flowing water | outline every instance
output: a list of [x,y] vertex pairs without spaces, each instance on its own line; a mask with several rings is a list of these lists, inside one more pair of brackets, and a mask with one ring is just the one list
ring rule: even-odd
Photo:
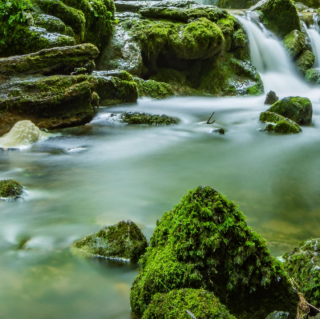
[[[294,72],[281,46],[261,29],[250,21],[240,18],[249,34],[253,62],[260,71],[267,90],[274,89],[281,98],[289,94],[307,96],[312,100],[314,109],[313,124],[297,135],[277,135],[259,131],[265,126],[258,121],[259,113],[265,110],[264,97],[212,98],[197,97],[173,98],[162,101],[142,99],[136,104],[101,109],[93,121],[85,126],[60,130],[27,148],[14,151],[0,151],[0,179],[13,178],[25,185],[25,197],[15,202],[0,201],[0,317],[7,319],[100,319],[104,318],[127,319],[131,318],[129,300],[130,286],[137,272],[135,265],[102,259],[85,260],[70,253],[69,248],[74,241],[120,220],[130,219],[138,224],[149,239],[157,221],[166,210],[171,209],[187,191],[200,185],[210,185],[238,204],[246,216],[249,225],[267,239],[272,254],[278,256],[290,250],[297,242],[320,234],[320,102],[320,91],[307,87]],[[180,125],[167,127],[128,126],[111,120],[110,114],[131,110],[165,114],[180,117]],[[204,124],[214,110],[216,122],[212,125]],[[226,135],[220,135],[213,130],[222,127],[226,130]]]
[[314,20],[314,22],[308,30],[307,28],[308,35],[311,41],[312,49],[312,50],[316,57],[315,62],[313,67],[319,69],[320,67],[320,36],[319,19],[318,15],[314,14],[313,18]]

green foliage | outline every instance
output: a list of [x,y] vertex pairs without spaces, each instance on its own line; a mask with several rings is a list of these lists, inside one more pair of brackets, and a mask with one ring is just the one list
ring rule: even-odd
[[32,4],[30,0],[5,0],[0,3],[0,45],[5,45],[9,36],[9,30],[15,27],[16,25],[25,23],[26,21],[25,11],[32,9]]
[[8,180],[1,180],[0,183],[0,198],[16,198],[22,195],[23,190],[23,186],[18,182],[14,180],[10,179]]
[[320,238],[316,238],[305,241],[301,243],[290,253],[284,255],[285,262],[284,265],[290,277],[294,279],[306,300],[314,306],[319,308],[320,304]]
[[279,261],[271,256],[265,241],[248,227],[245,221],[245,216],[240,212],[235,204],[216,191],[209,187],[199,187],[189,192],[173,210],[164,214],[153,233],[148,250],[141,260],[141,270],[133,285],[131,293],[131,306],[135,314],[142,315],[154,294],[166,291],[158,282],[164,283],[169,289],[194,288],[203,288],[214,293],[228,308],[234,315],[240,318],[254,317],[264,318],[274,310],[281,310],[290,312],[293,319],[298,301],[298,296],[294,291],[288,278]]
[[154,296],[150,304],[141,319],[190,319],[190,316],[187,312],[187,310],[193,314],[198,319],[235,319],[235,317],[229,314],[228,310],[219,301],[214,295],[214,294],[202,289],[182,289],[178,290],[173,290],[166,294],[164,293],[159,293]]

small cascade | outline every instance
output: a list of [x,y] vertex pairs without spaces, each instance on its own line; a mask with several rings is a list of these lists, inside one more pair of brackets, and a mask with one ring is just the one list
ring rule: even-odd
[[266,92],[272,90],[283,96],[304,94],[310,90],[309,86],[299,77],[290,58],[280,42],[274,37],[272,33],[265,28],[254,15],[254,12],[248,12],[246,17],[235,16],[242,25],[248,34],[252,63],[254,64],[261,76],[265,87]]
[[319,16],[316,14],[314,14],[313,17],[313,24],[308,28],[306,27],[307,32],[311,42],[312,50],[316,57],[315,62],[313,67],[316,68],[320,68],[320,35],[319,20]]

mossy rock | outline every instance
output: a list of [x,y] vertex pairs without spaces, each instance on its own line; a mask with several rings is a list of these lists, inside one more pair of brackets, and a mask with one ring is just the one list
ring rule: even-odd
[[150,97],[156,99],[164,99],[175,95],[173,90],[169,84],[163,82],[159,82],[152,80],[145,81],[142,79],[138,78],[134,78],[134,79],[137,84],[139,95],[139,97]]
[[56,17],[50,15],[38,13],[34,15],[35,25],[39,27],[41,27],[45,29],[49,32],[56,32],[62,34],[66,34],[67,32],[67,28],[64,22],[60,19]]
[[198,289],[202,288],[214,293],[221,303],[225,304],[229,311],[238,318],[259,318],[263,319],[271,312],[275,310],[289,312],[291,318],[295,318],[299,298],[280,262],[275,258],[271,256],[265,241],[248,227],[245,221],[245,216],[240,212],[235,204],[210,187],[198,187],[188,193],[174,209],[164,214],[161,220],[157,222],[157,226],[151,238],[150,246],[145,254],[141,259],[141,268],[138,276],[134,281],[131,292],[131,308],[138,317],[142,316],[156,293],[164,293],[176,289],[191,288]]
[[310,8],[320,8],[320,0],[297,0],[296,2],[302,3],[303,4]]
[[145,112],[126,112],[122,114],[121,115],[121,119],[123,123],[132,124],[140,124],[155,125],[159,126],[168,125],[178,124],[180,121],[176,118],[170,117],[164,114],[160,115],[144,113]]
[[145,251],[148,246],[147,240],[137,225],[131,221],[122,221],[117,224],[112,226],[108,226],[100,230],[98,233],[88,236],[81,240],[77,241],[73,244],[73,247],[79,249],[89,256],[98,256],[110,258],[114,258],[128,260],[134,262],[138,261],[141,256]]
[[225,306],[221,304],[214,294],[203,289],[181,289],[179,290],[173,290],[166,294],[164,293],[159,293],[155,295],[143,315],[142,319],[188,319],[194,317],[198,319],[236,319],[228,311]]
[[312,105],[311,101],[307,98],[299,97],[287,97],[277,102],[271,106],[268,110],[269,112],[273,112],[283,116],[292,120],[300,125],[307,125],[311,124],[313,111]]
[[76,68],[82,67],[86,65],[94,64],[93,60],[99,55],[99,51],[93,44],[83,44],[81,45],[63,47],[59,47],[48,49],[44,49],[38,52],[20,56],[14,56],[7,58],[0,58],[0,73],[9,76],[23,74],[70,74]]
[[269,105],[271,105],[275,103],[279,100],[279,98],[274,91],[271,91],[267,94],[266,99],[264,104]]
[[307,240],[301,243],[291,252],[283,256],[285,260],[284,266],[290,277],[294,279],[298,286],[305,299],[311,304],[316,307],[320,308],[320,239],[318,238]]
[[310,69],[306,71],[305,77],[306,81],[315,84],[320,84],[320,70],[316,69]]
[[263,22],[269,30],[273,32],[282,39],[288,34],[294,30],[301,31],[300,19],[296,8],[294,4],[293,0],[269,0],[257,8],[261,11],[262,15],[261,17]]
[[312,68],[312,67],[314,64],[315,60],[315,56],[311,51],[307,50],[305,50],[299,55],[295,62],[295,64],[298,70],[303,74],[305,74],[308,69]]
[[288,319],[290,316],[290,314],[286,312],[274,311],[274,312],[268,315],[266,319]]
[[259,0],[218,0],[217,4],[216,5],[221,8],[232,9],[247,9],[259,2]]
[[290,56],[293,59],[297,57],[298,55],[302,50],[304,48],[306,39],[304,34],[298,30],[294,30],[287,35],[286,35],[283,42],[285,48],[287,52]]
[[3,199],[16,199],[22,195],[23,191],[23,186],[18,182],[14,180],[10,179],[6,180],[0,180],[0,198]]
[[301,132],[301,129],[299,125],[295,122],[278,114],[271,112],[267,111],[261,113],[260,116],[259,120],[262,122],[272,123],[274,124],[269,124],[267,125],[265,130],[270,132],[274,132],[284,134],[293,133],[297,133]]

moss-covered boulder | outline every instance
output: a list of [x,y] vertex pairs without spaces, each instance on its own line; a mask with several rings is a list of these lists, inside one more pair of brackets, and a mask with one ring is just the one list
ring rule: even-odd
[[166,294],[164,293],[159,293],[155,295],[143,315],[142,319],[158,319],[162,318],[171,319],[185,319],[189,318],[206,319],[208,318],[213,319],[236,319],[228,311],[225,306],[221,304],[214,294],[202,289],[182,289],[178,290],[173,290]]
[[23,186],[18,182],[14,180],[10,179],[6,180],[0,180],[0,198],[3,199],[15,199],[21,196],[23,192]]
[[161,126],[164,125],[169,125],[178,124],[180,121],[176,118],[170,117],[164,114],[160,115],[144,113],[145,112],[126,112],[122,114],[121,115],[121,119],[123,123],[132,124],[144,124]]
[[311,124],[313,111],[312,105],[311,101],[307,98],[299,97],[287,97],[277,102],[271,106],[268,110],[270,112],[276,113],[292,120],[300,125],[307,125]]
[[217,6],[221,8],[234,9],[246,9],[251,7],[260,1],[258,0],[218,0],[217,5]]
[[169,84],[163,82],[159,82],[152,80],[148,80],[146,81],[142,79],[136,77],[134,79],[137,84],[138,89],[139,97],[150,97],[156,99],[164,99],[175,95],[173,90]]
[[267,94],[266,99],[264,104],[269,105],[271,105],[275,103],[279,100],[279,98],[274,91],[271,91]]
[[8,82],[0,85],[0,135],[8,132],[16,122],[23,120],[30,120],[40,128],[53,129],[74,126],[91,122],[97,106],[102,105],[112,105],[120,103],[132,103],[136,102],[138,97],[137,86],[131,75],[123,71],[112,76],[95,73],[95,75],[61,76],[54,76],[42,77],[30,80],[26,79]]
[[320,8],[320,0],[298,0],[295,2],[301,3],[305,5],[310,8]]
[[320,239],[316,238],[305,241],[301,243],[291,252],[283,256],[285,260],[284,266],[290,277],[294,279],[298,286],[301,292],[307,301],[314,306],[320,308]]
[[290,316],[290,314],[286,312],[276,311],[274,311],[274,312],[268,315],[266,319],[288,319]]
[[35,13],[34,16],[35,26],[41,27],[45,29],[49,32],[56,32],[61,34],[65,34],[69,31],[67,31],[67,27],[64,22],[60,19],[56,17],[50,15],[39,13]]
[[310,69],[306,71],[305,76],[306,81],[315,84],[320,84],[320,70],[316,69]]
[[[51,74],[69,74],[74,71],[75,68],[86,67],[91,68],[95,65],[93,60],[99,55],[99,51],[93,44],[84,44],[80,45],[64,47],[60,47],[49,49],[44,49],[38,52],[20,56],[14,56],[7,58],[0,58],[0,73],[7,76],[26,74],[42,74],[46,75]],[[91,73],[89,69],[87,73]]]
[[261,18],[263,22],[269,30],[273,32],[282,39],[288,34],[294,30],[301,31],[300,21],[297,10],[294,4],[293,0],[269,0],[260,4],[257,8],[261,13]]
[[73,247],[79,249],[87,255],[90,256],[99,256],[109,258],[114,258],[128,260],[134,262],[138,261],[141,256],[146,250],[148,246],[147,240],[137,225],[131,221],[122,221],[117,224],[112,226],[108,226],[100,230],[98,233],[88,236],[81,240],[77,241],[73,244]]
[[131,292],[131,308],[138,317],[142,316],[153,297],[157,293],[165,293],[170,290],[186,288],[203,288],[214,293],[221,303],[225,304],[231,313],[239,318],[264,318],[274,310],[290,312],[290,319],[295,317],[299,298],[280,262],[271,256],[264,240],[247,226],[244,215],[240,212],[235,204],[210,187],[198,187],[188,193],[174,209],[164,214],[161,220],[157,222],[157,226],[151,238],[150,246],[145,254],[141,259],[141,267],[140,272],[133,284]]
[[299,55],[295,62],[295,64],[298,70],[303,74],[305,74],[308,69],[312,68],[313,64],[314,66],[315,59],[315,55],[309,50],[305,50]]
[[285,48],[287,52],[290,56],[293,59],[297,57],[298,55],[303,49],[304,48],[306,39],[304,34],[298,30],[294,30],[287,35],[286,35],[283,42]]
[[301,132],[301,129],[297,123],[276,113],[266,111],[261,113],[259,119],[261,122],[265,122],[268,123],[265,129],[266,131],[280,133],[282,134],[297,133]]

